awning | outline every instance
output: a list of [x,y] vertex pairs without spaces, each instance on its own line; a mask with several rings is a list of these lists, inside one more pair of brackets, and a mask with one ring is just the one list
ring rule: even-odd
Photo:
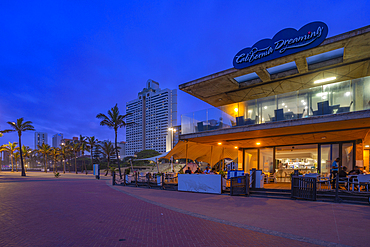
[[233,149],[229,147],[225,147],[221,145],[216,145],[218,146],[197,143],[195,142],[189,142],[180,141],[167,155],[162,158],[170,159],[173,156],[174,159],[184,159],[188,158],[188,159],[200,161],[208,163],[212,166],[224,158],[228,158],[233,160],[238,157],[238,149]]
[[164,152],[166,153],[160,154],[160,155],[148,158],[139,159],[135,159],[135,161],[143,161],[143,160],[156,162],[157,159],[160,159],[165,157],[168,153],[169,152]]

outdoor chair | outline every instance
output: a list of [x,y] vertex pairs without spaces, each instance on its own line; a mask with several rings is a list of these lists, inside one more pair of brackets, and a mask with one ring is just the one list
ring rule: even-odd
[[240,126],[244,125],[244,117],[242,116],[238,117],[236,117],[236,126]]
[[352,104],[353,104],[353,101],[351,101],[350,105],[347,107],[339,107],[337,113],[340,113],[349,112]]
[[[339,190],[342,186],[347,190],[349,190],[349,178],[347,177],[339,177],[338,186]],[[334,179],[333,183],[336,182]]]
[[352,184],[352,191],[354,191],[354,186],[357,185],[358,191],[359,193],[361,190],[361,186],[364,186],[366,189],[366,191],[369,191],[370,175],[360,174],[356,176],[358,177],[354,177],[353,181],[350,181],[349,179],[349,184]]
[[285,120],[285,118],[284,114],[283,109],[276,109],[278,110],[274,110],[275,114],[274,122],[275,121],[280,121]]
[[322,185],[326,185],[328,190],[331,190],[331,183],[330,176],[318,176],[317,185],[318,183],[318,189],[320,190],[322,189]]

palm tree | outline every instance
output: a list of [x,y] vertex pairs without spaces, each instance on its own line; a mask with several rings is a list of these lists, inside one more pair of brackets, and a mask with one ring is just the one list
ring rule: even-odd
[[101,126],[108,126],[109,128],[113,128],[115,132],[115,149],[117,160],[118,167],[119,171],[120,179],[122,179],[121,169],[120,168],[118,150],[117,145],[117,136],[118,128],[121,128],[126,126],[127,125],[125,121],[124,120],[128,115],[132,115],[129,113],[125,115],[121,115],[119,114],[119,110],[117,104],[110,110],[108,110],[108,116],[104,114],[101,113],[96,116],[99,119],[103,119],[100,123]]
[[75,173],[78,174],[77,167],[77,152],[80,151],[80,144],[78,143],[73,143],[72,145],[72,149],[74,154],[75,162]]
[[108,162],[105,176],[107,176],[108,172],[110,169],[110,158],[115,155],[115,149],[111,141],[107,141],[109,142],[102,142],[100,146],[101,148],[101,149],[100,153],[104,155],[107,159]]
[[[5,149],[5,145],[4,144],[0,146],[0,155],[2,151],[5,151],[4,147]],[[0,169],[2,166],[2,156],[0,156]],[[1,138],[2,134],[0,131],[0,136]]]
[[52,148],[50,151],[50,153],[53,157],[53,172],[56,173],[57,171],[56,165],[57,159],[57,158],[60,154],[60,152],[58,148]]
[[46,173],[47,173],[47,169],[46,162],[47,156],[50,152],[51,148],[48,144],[42,143],[42,146],[38,145],[38,152],[43,155],[44,159],[44,168]]
[[[33,152],[32,149],[27,146],[23,145],[22,146],[21,150],[22,148],[23,159],[23,163],[25,164],[26,158],[30,157],[31,153]],[[25,171],[27,172],[27,165],[25,165]]]
[[14,159],[16,168],[16,172],[18,172],[18,161],[20,157],[20,153],[19,152],[15,152],[14,155]]
[[15,142],[13,143],[9,142],[9,143],[4,145],[3,150],[7,152],[11,155],[12,171],[10,172],[14,172],[14,168],[13,161],[14,154],[17,149],[17,143]]
[[90,151],[91,161],[91,167],[93,167],[93,151],[94,147],[98,144],[98,140],[94,137],[96,136],[91,136],[93,137],[87,137],[87,141],[88,147]]
[[66,167],[66,161],[69,150],[68,152],[68,146],[63,143],[61,144],[60,153],[63,159],[64,164],[63,167],[63,172],[65,175]]
[[[24,119],[23,118],[19,118],[16,122],[6,122],[13,128],[2,131],[2,133],[17,132],[18,132],[19,141],[19,145],[20,147],[22,146],[21,142],[21,138],[22,132],[29,131],[29,130],[33,131],[35,130],[33,125],[31,121],[27,121],[23,122]],[[23,162],[22,150],[20,148],[20,152],[21,162],[22,172],[21,176],[26,176],[26,175]]]
[[87,170],[87,166],[86,166],[84,157],[85,151],[88,151],[87,141],[87,137],[85,137],[81,135],[80,136],[80,151],[82,152],[82,156],[83,166],[85,169],[86,176],[88,174]]

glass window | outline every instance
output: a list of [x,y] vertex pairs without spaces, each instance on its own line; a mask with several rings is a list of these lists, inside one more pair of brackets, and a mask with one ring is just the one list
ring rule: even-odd
[[326,145],[321,145],[321,169],[320,174],[327,177],[328,175],[329,177],[330,173],[331,166],[334,160],[338,157],[339,157],[339,144],[324,144]]
[[260,151],[260,157],[259,162],[260,162],[259,166],[261,170],[265,173],[269,173],[273,174],[274,172],[273,152],[273,148],[261,148]]
[[264,123],[272,121],[275,114],[276,105],[275,102],[275,96],[271,96],[271,97],[262,98],[257,100],[258,104],[259,113],[258,115],[262,117],[259,120],[260,123]]
[[346,166],[348,170],[349,171],[353,169],[354,168],[353,163],[353,143],[343,143],[342,146],[342,154],[341,165],[342,167]]
[[298,118],[298,113],[301,113],[297,110],[299,109],[298,98],[298,92],[294,92],[290,93],[287,93],[283,95],[278,95],[277,98],[277,106],[278,106],[275,112],[274,120],[277,121],[294,119]]
[[276,147],[275,157],[277,161],[278,165],[275,176],[277,182],[290,182],[290,175],[295,171],[293,170],[297,170],[302,174],[313,173],[317,173],[317,163],[318,145],[313,144],[311,145],[302,145],[288,146]]
[[350,108],[353,103],[352,98],[353,93],[351,89],[351,85],[350,81],[344,81],[346,82],[335,83],[327,85],[323,85],[323,97],[325,97],[325,99],[323,99],[323,104],[327,103],[329,107],[328,109],[323,108],[323,115],[328,114],[332,114],[344,112],[349,112]]
[[246,173],[250,173],[250,170],[253,168],[258,169],[258,149],[246,149],[248,150],[244,150],[244,170]]

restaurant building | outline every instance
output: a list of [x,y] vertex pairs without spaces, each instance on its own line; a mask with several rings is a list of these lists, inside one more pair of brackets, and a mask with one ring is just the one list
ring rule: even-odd
[[[197,144],[203,147],[210,147],[210,152],[221,147],[228,151],[216,157],[226,158],[226,154],[238,160],[238,169],[247,172],[254,167],[274,177],[277,182],[290,181],[290,174],[297,169],[302,173],[318,173],[326,175],[330,172],[330,166],[336,157],[341,157],[341,165],[351,169],[356,165],[369,172],[370,119],[370,25],[332,37],[327,38],[328,28],[324,22],[312,22],[297,30],[290,28],[280,31],[271,39],[264,39],[236,54],[233,61],[235,67],[179,85],[179,89],[211,104],[214,108],[182,115],[181,120],[182,133],[179,139],[186,143]],[[200,152],[198,159],[204,158],[208,155]],[[176,148],[169,155],[176,155]],[[186,150],[187,157],[192,153]],[[218,161],[213,158],[212,165]]]

